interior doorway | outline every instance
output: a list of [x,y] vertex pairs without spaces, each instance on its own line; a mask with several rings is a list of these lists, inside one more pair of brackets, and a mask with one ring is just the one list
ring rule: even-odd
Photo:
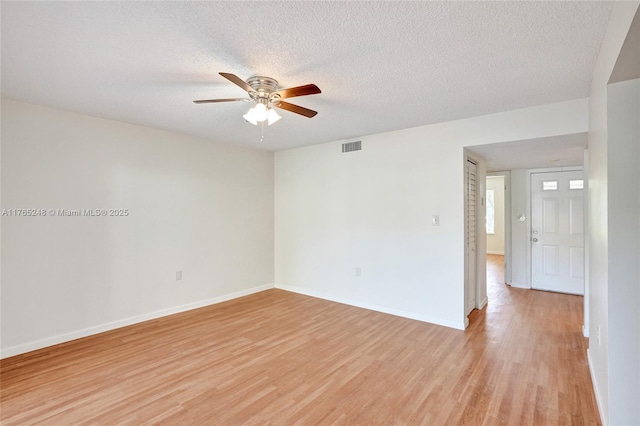
[[497,292],[488,290],[505,284],[506,280],[504,272],[506,263],[505,258],[506,246],[507,242],[506,235],[506,221],[507,217],[506,210],[506,184],[504,175],[487,175],[486,180],[486,192],[485,196],[486,202],[486,221],[485,225],[486,229],[486,276],[488,292],[487,296],[489,301]]
[[[510,283],[511,228],[510,224],[511,208],[511,171],[491,172],[486,174],[486,216],[486,255],[487,284],[491,283],[504,285]],[[488,294],[489,301],[492,294]]]
[[504,176],[486,176],[486,219],[487,249],[487,254],[505,256],[505,180]]

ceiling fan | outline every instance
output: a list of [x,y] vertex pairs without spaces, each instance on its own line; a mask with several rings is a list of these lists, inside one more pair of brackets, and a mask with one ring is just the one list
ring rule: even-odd
[[241,101],[248,102],[253,102],[256,104],[243,117],[252,124],[256,125],[260,122],[267,121],[269,126],[281,118],[277,113],[274,108],[282,109],[311,118],[315,116],[317,112],[282,100],[282,99],[309,95],[321,93],[321,90],[314,84],[310,84],[284,89],[280,89],[276,80],[272,78],[263,76],[254,76],[244,81],[234,74],[219,72],[220,75],[238,86],[247,92],[250,98],[237,98],[196,100],[192,101],[197,104]]

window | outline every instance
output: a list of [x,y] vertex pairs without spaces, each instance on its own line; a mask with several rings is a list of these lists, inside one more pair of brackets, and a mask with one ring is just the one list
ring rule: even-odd
[[542,182],[543,186],[543,191],[556,190],[558,190],[558,181],[554,181],[556,180],[552,181],[544,181]]
[[582,179],[577,179],[579,180],[570,180],[569,183],[569,189],[583,189],[584,187],[584,183]]
[[486,230],[487,234],[495,234],[495,217],[494,194],[494,189],[486,189]]

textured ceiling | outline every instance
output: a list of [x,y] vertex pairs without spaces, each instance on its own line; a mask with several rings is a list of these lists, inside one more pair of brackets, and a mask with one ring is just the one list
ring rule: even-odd
[[469,150],[478,154],[486,160],[488,172],[522,169],[542,168],[583,165],[584,148],[587,141],[587,133],[579,133],[567,135],[500,143],[468,147]]
[[[56,108],[271,150],[284,149],[578,98],[587,96],[590,75],[612,6],[611,2],[15,2],[1,1],[1,88],[3,96]],[[192,99],[242,97],[244,92],[218,75],[220,71],[234,73],[244,79],[256,74],[275,77],[284,88],[314,82],[324,93],[291,101],[320,112],[313,120],[282,111],[283,120],[265,130],[265,140],[259,144],[260,130],[241,119],[248,105],[244,103],[194,105]]]

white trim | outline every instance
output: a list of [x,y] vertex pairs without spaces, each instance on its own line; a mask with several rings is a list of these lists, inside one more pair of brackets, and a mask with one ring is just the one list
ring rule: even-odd
[[500,251],[489,251],[489,250],[485,253],[495,255],[503,255],[503,257],[505,253]]
[[589,337],[590,309],[590,233],[589,218],[590,214],[589,191],[589,150],[585,148],[583,155],[583,172],[584,188],[583,192],[584,208],[583,222],[584,230],[584,284],[583,315],[583,337]]
[[58,344],[127,326],[162,317],[203,307],[223,302],[255,293],[274,288],[274,284],[267,284],[204,300],[183,305],[168,308],[95,326],[26,343],[0,350],[0,359],[9,357],[40,349]]
[[324,293],[305,289],[295,286],[275,284],[275,288],[317,298],[343,304],[365,309],[420,321],[452,328],[462,330],[466,329],[466,323],[467,319],[465,316],[465,323],[447,320],[395,309],[367,303],[360,302],[352,300],[334,297]]
[[510,285],[511,287],[525,289],[531,289],[531,286],[527,284],[522,284],[514,282],[511,282]]
[[582,328],[582,332],[584,337],[589,338],[589,329],[587,325],[583,325]]
[[587,348],[587,359],[593,387],[596,401],[601,422],[603,426],[608,426],[608,420],[607,416],[603,413],[602,406],[603,408],[602,399],[599,391],[599,387],[597,383],[596,378],[592,365],[591,355],[591,351]]
[[543,168],[528,169],[526,170],[530,173],[546,173],[553,172],[576,171],[583,171],[583,166],[581,165],[579,166],[571,166],[555,167]]
[[488,297],[485,297],[479,304],[477,309],[480,310],[481,310],[487,305],[488,301]]

